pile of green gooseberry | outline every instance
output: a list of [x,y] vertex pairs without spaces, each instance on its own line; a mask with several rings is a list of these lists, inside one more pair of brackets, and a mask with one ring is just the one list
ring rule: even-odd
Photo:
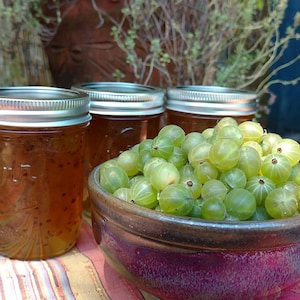
[[132,148],[121,153],[117,158],[109,160],[103,163],[99,172],[99,182],[103,189],[120,199],[151,209],[170,214],[222,221],[222,220],[243,221],[275,219],[292,217],[300,213],[300,146],[298,142],[290,138],[284,138],[278,134],[265,131],[260,123],[253,121],[245,121],[239,124],[234,118],[224,117],[216,123],[215,127],[208,128],[201,132],[191,132],[186,134],[182,128],[177,125],[172,124],[164,126],[155,138],[144,140]]

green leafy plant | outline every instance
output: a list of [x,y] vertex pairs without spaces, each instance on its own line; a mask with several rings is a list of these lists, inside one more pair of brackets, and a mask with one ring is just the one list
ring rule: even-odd
[[[115,41],[126,54],[127,62],[134,72],[136,81],[145,84],[149,84],[154,74],[158,74],[161,86],[173,86],[183,84],[216,85],[238,88],[246,88],[254,90],[261,96],[266,93],[271,85],[277,82],[273,76],[281,69],[289,66],[299,59],[300,55],[283,65],[274,67],[278,61],[283,55],[290,41],[300,37],[297,32],[300,22],[300,13],[296,14],[293,26],[289,27],[283,36],[279,34],[279,31],[287,5],[287,0],[233,0],[229,1],[217,0],[125,0],[121,20],[113,20],[112,34]],[[300,78],[296,78],[290,81],[281,84],[295,84]],[[262,103],[262,110],[267,108]]]
[[51,76],[48,70],[47,60],[44,54],[40,39],[40,35],[42,30],[39,20],[41,13],[40,5],[43,0],[0,0],[0,25],[1,29],[0,34],[0,85],[24,85],[43,84],[48,85],[51,81]]

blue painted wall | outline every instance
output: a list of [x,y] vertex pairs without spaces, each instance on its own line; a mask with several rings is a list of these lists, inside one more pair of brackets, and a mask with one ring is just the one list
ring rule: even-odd
[[[270,90],[277,96],[276,101],[271,107],[271,112],[268,117],[267,124],[269,130],[280,134],[284,136],[300,135],[300,81],[298,84],[285,86],[281,84],[278,84],[271,86]],[[282,25],[281,31],[284,32],[287,26],[292,24],[296,11],[300,12],[300,0],[289,0],[289,2],[284,21]],[[276,77],[283,80],[288,80],[296,77],[300,77],[300,60],[297,63],[286,69],[279,72]],[[285,53],[284,57],[278,62],[281,64],[300,54],[300,40],[296,41],[291,41],[289,46]]]

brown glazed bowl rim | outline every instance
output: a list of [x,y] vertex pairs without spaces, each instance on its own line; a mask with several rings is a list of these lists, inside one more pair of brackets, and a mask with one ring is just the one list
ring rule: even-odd
[[88,182],[91,201],[91,213],[100,214],[107,225],[112,224],[126,233],[130,233],[147,240],[161,244],[174,246],[178,248],[189,250],[232,250],[236,251],[245,250],[256,250],[273,249],[279,247],[284,247],[299,243],[300,239],[300,215],[290,218],[261,221],[212,221],[189,217],[182,217],[170,215],[136,205],[119,199],[106,192],[100,185],[98,181],[101,164],[93,169],[89,176]]

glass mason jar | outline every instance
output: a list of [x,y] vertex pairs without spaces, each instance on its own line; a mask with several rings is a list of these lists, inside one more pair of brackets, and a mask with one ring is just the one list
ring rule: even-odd
[[227,88],[223,87],[211,86],[183,85],[184,86],[171,87],[167,89],[167,93],[166,108],[164,116],[164,124],[174,124],[178,125],[184,129],[186,133],[194,131],[201,132],[207,128],[214,127],[221,118],[228,116],[235,118],[240,123],[247,120],[252,120],[255,116],[257,109],[257,94],[253,92],[243,90]]
[[0,254],[7,257],[25,260],[42,259],[57,256],[66,252],[75,244],[80,228],[82,216],[82,204],[86,158],[86,130],[90,120],[88,95],[70,90],[51,87],[33,86],[26,87],[0,87],[0,191]]
[[[92,118],[91,123],[88,129],[88,158],[90,171],[99,164],[112,158],[116,158],[121,152],[129,149],[143,140],[147,138],[154,138],[158,133],[162,125],[162,120],[164,108],[164,91],[159,88],[140,84],[121,82],[91,82],[72,86],[72,89],[82,91],[89,94],[91,102],[90,111]],[[88,199],[84,206],[88,211],[89,203]]]

